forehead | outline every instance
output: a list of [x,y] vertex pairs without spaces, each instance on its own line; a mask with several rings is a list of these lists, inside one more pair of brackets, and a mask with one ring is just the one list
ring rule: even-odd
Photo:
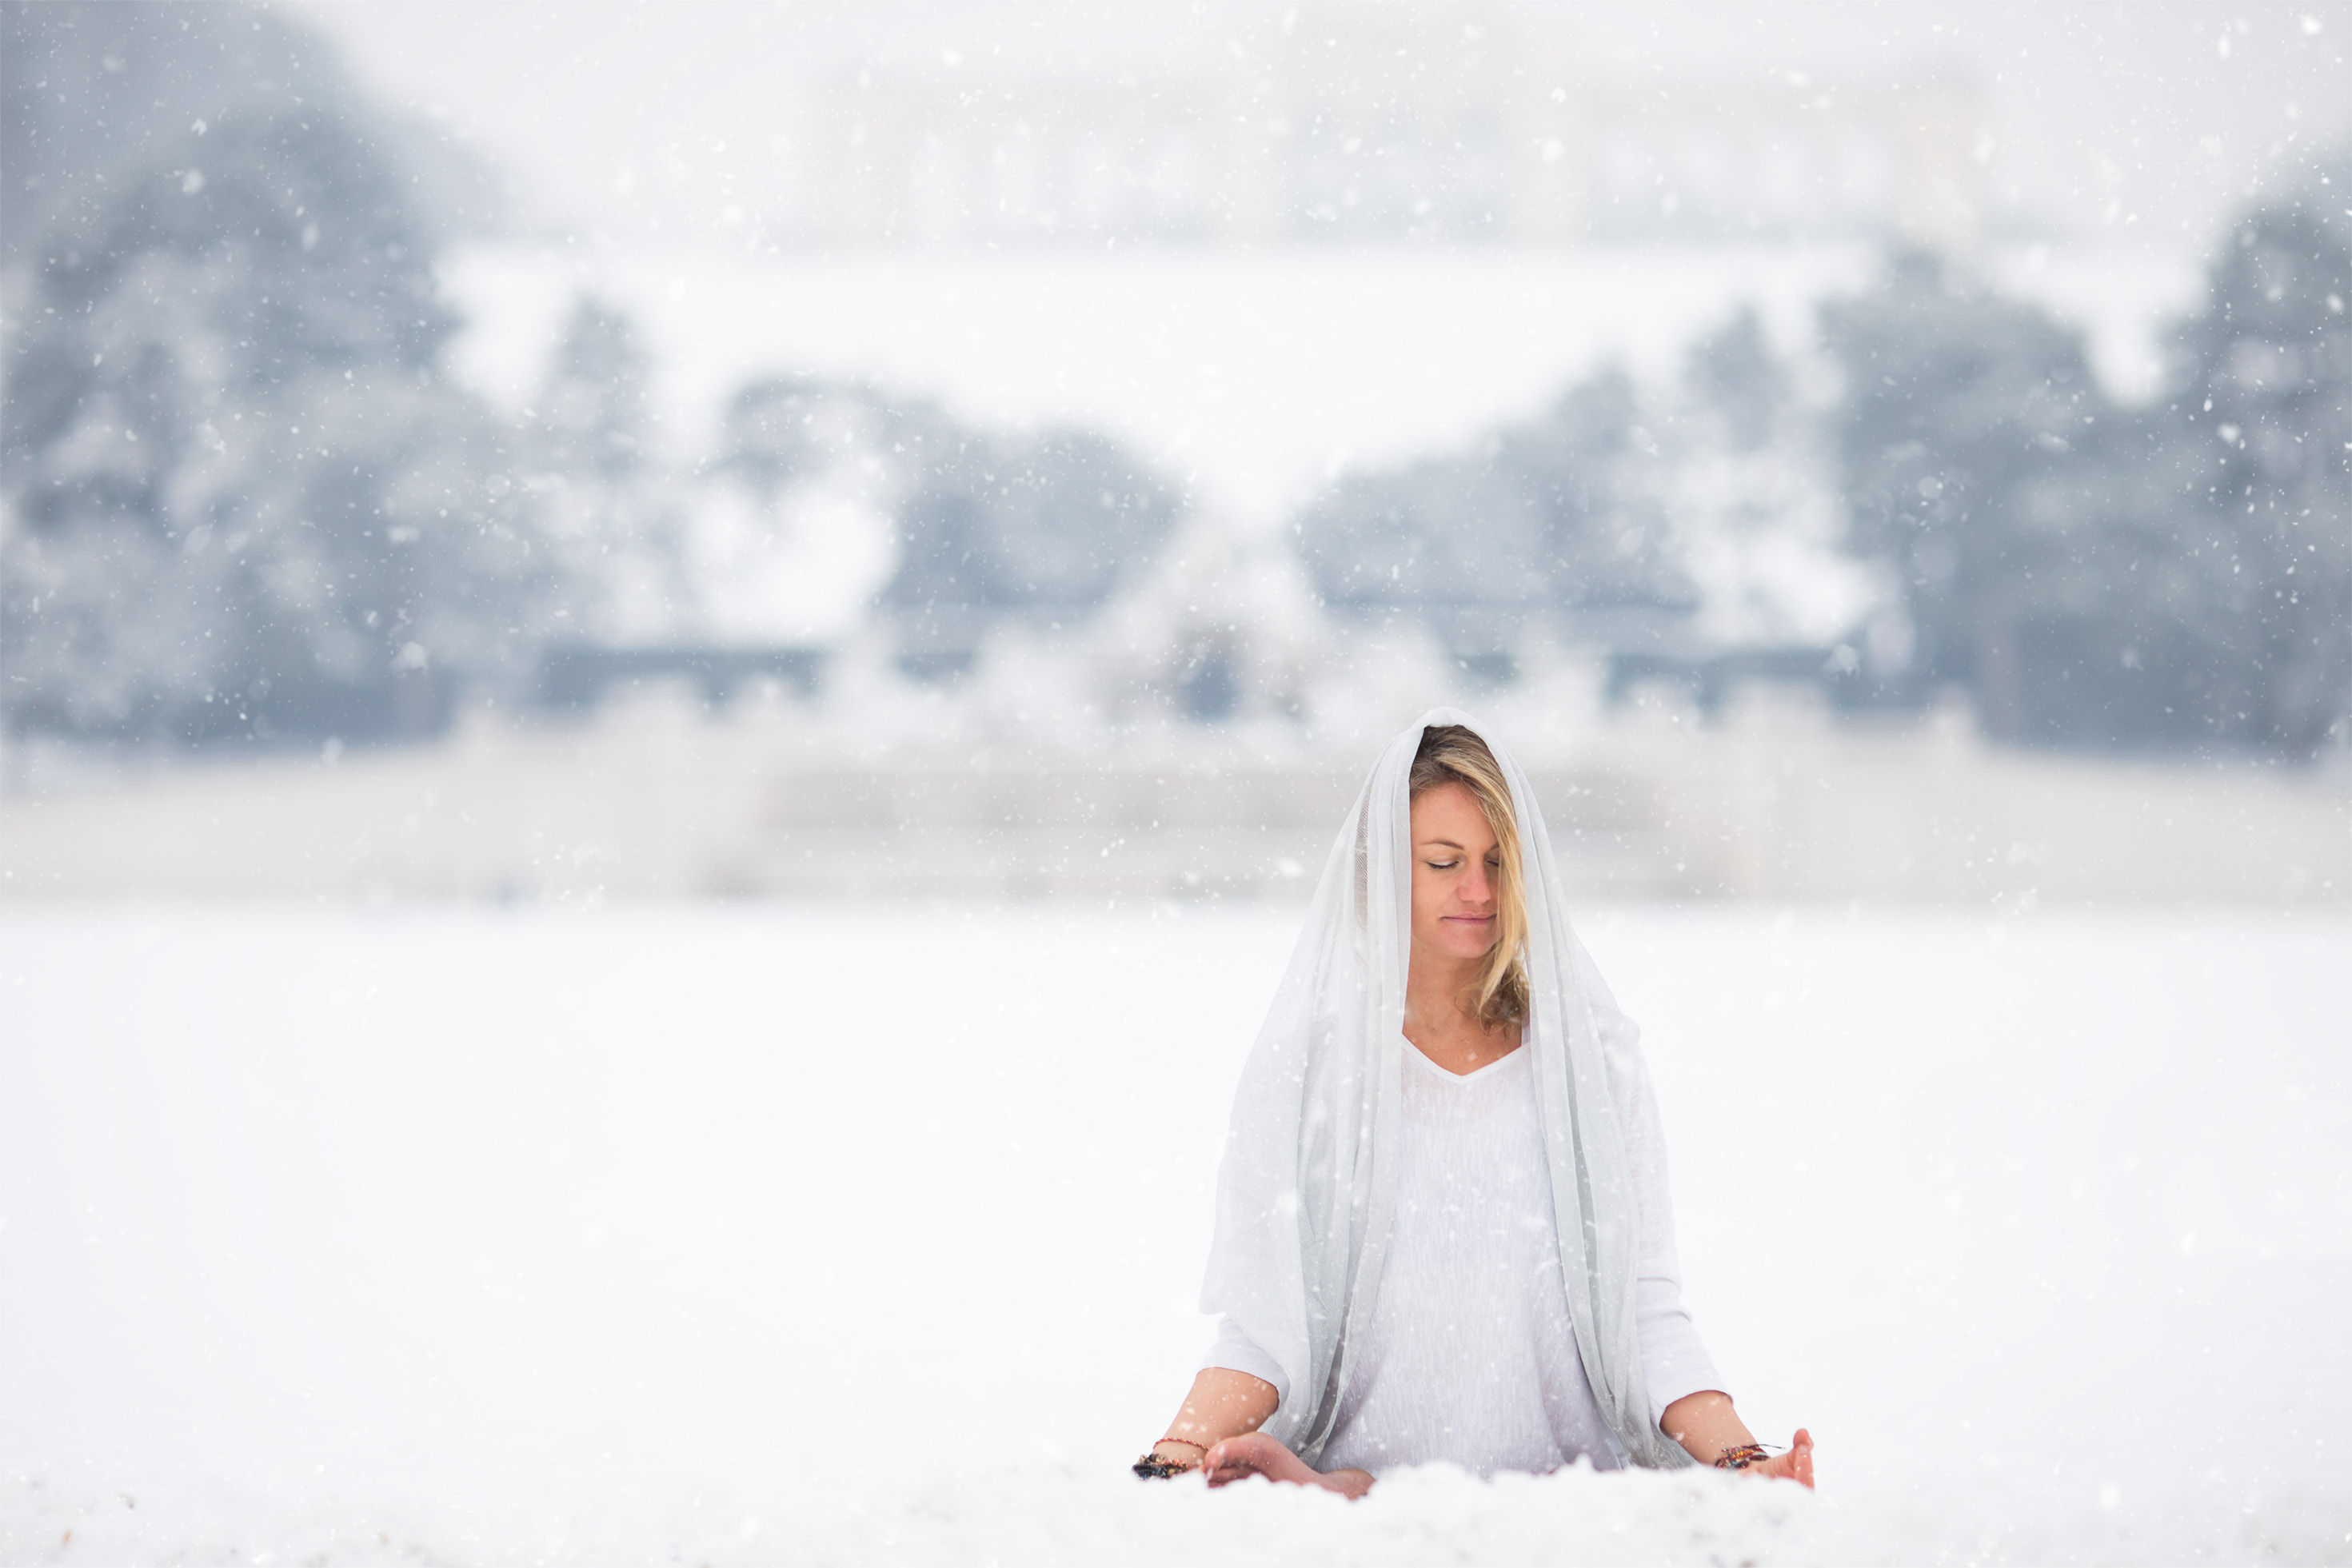
[[1445,839],[1467,848],[1493,843],[1493,833],[1474,793],[1463,783],[1449,781],[1424,791],[1412,802],[1411,824],[1413,840]]

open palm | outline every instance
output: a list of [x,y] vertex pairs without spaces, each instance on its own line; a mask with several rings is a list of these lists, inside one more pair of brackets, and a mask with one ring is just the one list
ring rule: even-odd
[[1740,1474],[1793,1480],[1810,1489],[1814,1488],[1813,1443],[1807,1429],[1798,1428],[1787,1450],[1764,1461],[1748,1466]]
[[1223,1440],[1203,1455],[1202,1465],[1210,1487],[1220,1487],[1252,1475],[1261,1475],[1271,1480],[1325,1488],[1349,1497],[1359,1496],[1371,1486],[1372,1477],[1361,1470],[1341,1470],[1325,1474],[1315,1470],[1280,1441],[1262,1432],[1255,1432]]

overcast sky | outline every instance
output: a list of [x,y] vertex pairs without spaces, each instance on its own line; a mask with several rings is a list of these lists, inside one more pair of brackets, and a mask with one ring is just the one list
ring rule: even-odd
[[[289,6],[341,40],[361,77],[398,101],[437,110],[477,147],[517,173],[538,223],[599,230],[625,242],[709,233],[736,193],[757,189],[797,97],[869,63],[935,65],[946,54],[1086,68],[1215,50],[1229,35],[1278,23],[1284,0],[1126,0],[1099,4],[762,4],[714,0],[299,0]],[[1992,123],[1991,183],[1997,225],[2200,249],[2251,188],[2352,134],[2352,0],[2236,4],[2040,0],[1752,0],[1529,6],[1569,26],[1595,77],[1629,82],[1717,79],[1801,70],[1820,77],[1870,79],[1958,66],[1980,83]],[[617,170],[661,169],[615,196]]]

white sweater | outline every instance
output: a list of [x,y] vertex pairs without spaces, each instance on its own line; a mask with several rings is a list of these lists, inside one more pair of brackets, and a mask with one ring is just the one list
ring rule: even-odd
[[[1584,1375],[1567,1306],[1528,1051],[1523,1048],[1468,1075],[1453,1075],[1408,1045],[1402,1098],[1403,1137],[1395,1219],[1376,1301],[1319,1466],[1379,1472],[1393,1466],[1445,1458],[1484,1477],[1504,1470],[1548,1473],[1583,1455],[1597,1469],[1622,1468],[1625,1458],[1601,1418]],[[1621,1113],[1642,1234],[1635,1301],[1643,1364],[1654,1420],[1678,1397],[1723,1385],[1682,1305],[1663,1137],[1654,1096],[1644,1065]],[[1226,1319],[1203,1364],[1249,1373],[1290,1394],[1282,1369]]]

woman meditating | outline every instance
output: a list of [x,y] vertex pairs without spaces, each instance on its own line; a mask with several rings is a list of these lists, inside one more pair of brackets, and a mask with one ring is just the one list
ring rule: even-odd
[[1465,715],[1438,709],[1392,741],[1377,762],[1327,864],[1302,936],[1244,1072],[1222,1170],[1203,1308],[1223,1315],[1216,1340],[1167,1434],[1135,1467],[1150,1477],[1204,1469],[1213,1486],[1256,1474],[1360,1496],[1384,1469],[1443,1458],[1486,1477],[1503,1470],[1545,1473],[1584,1458],[1596,1469],[1713,1464],[1812,1484],[1811,1439],[1800,1429],[1787,1452],[1769,1457],[1741,1422],[1682,1305],[1659,1115],[1636,1036],[1568,924],[1558,868],[1526,778]]

